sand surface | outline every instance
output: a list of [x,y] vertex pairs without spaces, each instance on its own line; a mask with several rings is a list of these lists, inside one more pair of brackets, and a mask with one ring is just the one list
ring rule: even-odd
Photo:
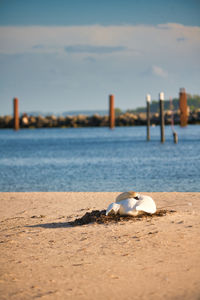
[[177,211],[163,216],[150,219],[120,221],[116,223],[98,224],[94,223],[82,226],[71,227],[68,222],[80,217],[93,210],[103,210],[112,202],[119,193],[69,193],[0,193],[0,299],[74,299],[127,299],[200,299],[200,193],[146,193],[154,198],[158,208],[166,207]]

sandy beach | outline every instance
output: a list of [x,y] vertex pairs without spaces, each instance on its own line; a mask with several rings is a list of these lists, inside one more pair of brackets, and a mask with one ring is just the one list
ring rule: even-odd
[[50,193],[0,193],[0,254],[0,299],[83,299],[190,299],[200,299],[200,193],[144,193],[154,198],[158,208],[164,208],[175,211],[162,216],[149,219],[131,220],[114,223],[99,224],[95,223],[73,227],[68,224],[74,220],[93,210],[101,210],[106,209],[119,193],[110,193],[106,192],[98,193],[54,192]]

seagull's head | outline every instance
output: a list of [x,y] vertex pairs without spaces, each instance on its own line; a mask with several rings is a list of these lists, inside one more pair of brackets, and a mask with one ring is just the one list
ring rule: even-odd
[[118,195],[115,201],[115,202],[119,202],[126,199],[133,198],[137,200],[139,200],[139,194],[134,191],[128,191],[130,192],[126,192],[119,194],[121,195]]

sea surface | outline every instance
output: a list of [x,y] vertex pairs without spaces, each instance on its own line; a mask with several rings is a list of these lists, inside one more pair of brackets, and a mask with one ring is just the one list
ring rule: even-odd
[[146,142],[146,127],[118,127],[113,130],[108,128],[34,129],[24,129],[17,132],[10,130],[0,130],[0,192],[21,192],[44,191],[124,191],[131,190],[151,192],[168,192],[172,191],[185,192],[200,192],[200,125],[190,125],[185,128],[175,127],[179,139],[178,144],[174,144],[170,125],[165,127],[166,143],[160,144],[160,126],[151,127],[151,141]]

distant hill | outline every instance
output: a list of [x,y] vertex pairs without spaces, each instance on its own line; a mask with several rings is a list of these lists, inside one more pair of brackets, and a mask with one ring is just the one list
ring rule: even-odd
[[[190,108],[190,110],[194,110],[200,108],[200,96],[198,95],[192,95],[188,94],[187,97],[187,103]],[[152,100],[150,108],[152,113],[160,112],[159,111],[159,101]],[[146,107],[138,107],[138,108],[131,110],[129,108],[128,112],[138,113],[142,112],[146,112]],[[179,100],[178,98],[174,98],[173,101],[173,110],[178,110],[179,108]],[[170,110],[170,100],[165,100],[164,103],[164,109],[166,110]]]
[[[40,115],[45,116],[55,115],[56,116],[73,116],[82,115],[91,116],[97,114],[101,115],[99,116],[104,116],[109,114],[109,110],[78,110],[76,111],[68,111],[60,113],[44,112],[35,111],[31,112],[27,112],[28,114],[29,115],[36,116]],[[192,111],[198,108],[200,108],[200,96],[198,95],[193,95],[187,94],[187,102],[190,109]],[[152,100],[150,109],[152,113],[160,112],[159,111],[159,101]],[[145,106],[143,107],[139,107],[135,109],[131,109],[127,110],[127,112],[136,113],[146,112],[146,108]],[[173,102],[173,110],[178,110],[179,108],[179,99],[174,97]],[[170,101],[165,99],[164,103],[164,107],[165,111],[170,109]],[[125,113],[125,110],[121,110],[120,108],[115,108],[115,110],[116,116]]]
[[[28,115],[37,116],[41,115],[42,116],[49,116],[53,115],[58,116],[71,116],[84,115],[91,116],[95,114],[98,114],[102,116],[107,115],[108,115],[108,110],[79,110],[75,111],[69,111],[57,113],[49,112],[33,111],[27,112]],[[22,112],[21,115],[23,114]]]

